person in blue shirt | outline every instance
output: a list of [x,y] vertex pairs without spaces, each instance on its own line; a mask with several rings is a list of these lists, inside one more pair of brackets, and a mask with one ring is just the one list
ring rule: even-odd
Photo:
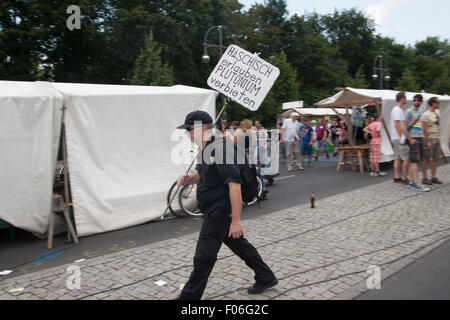
[[309,159],[308,164],[311,165],[312,159],[312,146],[314,142],[313,128],[309,125],[309,119],[305,118],[301,118],[302,125],[299,127],[301,139],[300,146],[300,155],[301,153],[300,162],[301,162],[299,168],[300,170],[304,170],[303,164],[305,156],[305,155],[309,155]]

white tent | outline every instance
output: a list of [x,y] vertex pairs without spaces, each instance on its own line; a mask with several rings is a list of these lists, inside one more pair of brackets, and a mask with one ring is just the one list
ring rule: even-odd
[[0,81],[0,213],[0,218],[13,226],[38,233],[44,233],[47,229],[51,205],[53,181],[60,135],[63,99],[61,95],[31,82]]
[[[382,117],[389,128],[390,120],[390,114],[392,109],[396,104],[395,96],[399,91],[387,90],[358,89],[347,87],[331,97],[325,99],[315,104],[314,106],[328,108],[332,107],[357,106],[362,106],[368,104],[381,105]],[[426,110],[427,106],[427,100],[434,96],[438,97],[441,102],[440,106],[441,128],[441,148],[448,157],[450,155],[449,146],[448,146],[450,134],[450,96],[445,96],[429,93],[421,93],[424,98],[424,102],[421,107],[422,112]],[[382,134],[383,137],[381,162],[389,161],[393,159],[394,152],[391,145],[388,140],[386,132],[383,129]],[[407,110],[411,106],[413,101],[413,96],[418,93],[412,92],[406,92],[407,103],[403,110]]]
[[304,102],[302,101],[295,101],[291,102],[287,102],[282,104],[282,110],[288,110],[292,108],[303,108],[304,104]]
[[[59,95],[59,101],[65,105],[65,121],[70,181],[76,226],[79,235],[84,236],[127,227],[143,223],[160,217],[165,209],[167,192],[178,175],[183,173],[185,165],[173,163],[173,149],[187,136],[174,128],[184,122],[186,114],[196,109],[207,111],[214,117],[215,113],[215,100],[218,95],[215,91],[183,86],[162,87],[54,83],[39,82],[32,83],[0,82],[1,91],[5,97],[1,106],[2,111],[19,115],[23,117],[39,103],[35,101],[22,108],[25,94],[17,93],[17,102],[13,104],[8,96],[7,86],[29,86],[49,91],[45,99],[55,99],[54,95]],[[22,195],[27,208],[19,212],[15,210],[3,210],[0,218],[15,226],[39,233],[45,232],[49,212],[52,188],[55,154],[50,158],[48,154],[45,175],[41,178],[46,179],[45,194],[39,195]],[[47,139],[54,142],[58,134],[54,126],[59,127],[60,120],[53,117],[55,123],[47,124],[34,118],[29,121],[53,134]],[[1,136],[3,154],[4,137],[11,137],[11,133],[23,131],[32,138],[35,134],[18,121]],[[39,142],[29,143],[26,147],[29,162],[36,149],[41,150],[43,144]],[[34,206],[37,201],[44,201],[48,206],[37,209],[36,217],[29,215],[26,210]],[[23,178],[22,184],[34,189],[43,187],[36,180]],[[21,170],[20,166],[5,167],[2,160],[0,171],[11,170]],[[0,203],[4,203],[10,197],[9,192],[0,194]],[[13,138],[7,146],[11,149],[22,142]],[[18,225],[12,217],[22,215],[25,223]],[[2,190],[7,188],[3,180],[0,182]],[[40,220],[40,227],[36,228],[35,219]],[[57,113],[60,108],[53,107],[52,112]],[[17,156],[12,156],[10,162],[13,163]]]
[[[335,111],[331,108],[293,108],[281,114],[282,117],[284,117],[288,118],[292,112],[296,112],[300,114],[300,116],[336,116],[336,115]],[[344,108],[336,108],[336,110],[339,114],[344,115],[346,114],[346,109]],[[347,112],[351,115],[352,114],[352,110],[350,108]]]

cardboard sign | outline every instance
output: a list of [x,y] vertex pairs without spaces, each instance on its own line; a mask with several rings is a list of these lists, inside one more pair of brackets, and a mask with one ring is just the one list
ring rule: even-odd
[[279,69],[262,59],[257,55],[249,52],[235,45],[230,45],[225,52],[209,77],[207,83],[211,88],[221,93],[242,105],[252,111],[257,110],[278,77],[280,73]]

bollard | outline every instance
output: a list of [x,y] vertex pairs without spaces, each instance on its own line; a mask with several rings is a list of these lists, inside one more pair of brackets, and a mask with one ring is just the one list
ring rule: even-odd
[[311,208],[315,208],[315,199],[314,192],[312,192],[311,197]]

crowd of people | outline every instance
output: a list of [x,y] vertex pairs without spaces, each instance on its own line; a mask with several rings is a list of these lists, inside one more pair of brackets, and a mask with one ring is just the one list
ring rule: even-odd
[[[414,96],[412,106],[405,110],[406,96],[404,92],[399,92],[396,96],[397,105],[393,108],[390,117],[391,121],[389,130],[395,154],[394,167],[394,182],[405,184],[418,191],[427,191],[431,190],[425,185],[442,184],[436,175],[438,160],[440,156],[439,99],[433,96],[427,101],[428,109],[422,114],[419,109],[423,102],[423,97],[420,93]],[[313,147],[315,160],[318,160],[319,153],[323,152],[328,160],[329,156],[329,145],[333,150],[333,157],[337,156],[338,147],[348,145],[350,136],[345,121],[334,119],[328,122],[322,119],[312,120],[302,117],[297,112],[292,112],[290,118],[278,124],[281,134],[280,143],[281,157],[286,160],[288,171],[292,171],[294,165],[300,170],[304,170],[306,156],[308,160],[308,166],[312,165]],[[381,115],[374,114],[367,116],[362,127],[355,126],[352,136],[354,145],[370,144],[369,156],[370,164],[370,176],[386,176],[385,172],[380,172],[381,147],[383,138],[381,132],[383,127]],[[422,165],[422,179],[420,184],[419,175],[419,165]],[[431,176],[429,180],[428,170],[431,165]]]
[[[440,118],[438,109],[440,102],[437,97],[432,97],[427,101],[428,109],[422,114],[419,109],[423,102],[423,96],[420,94],[416,94],[413,99],[413,105],[405,111],[406,100],[406,96],[404,92],[399,92],[396,96],[397,105],[391,110],[391,137],[395,152],[394,171],[394,182],[408,185],[412,188],[419,191],[429,191],[430,189],[425,185],[442,184],[437,175],[437,167],[439,158],[441,154],[440,143]],[[419,165],[422,165],[422,184],[419,183]],[[431,179],[428,179],[428,169],[431,162]]]
[[[338,146],[349,145],[349,135],[347,126],[345,121],[334,119],[331,121],[325,121],[322,119],[314,120],[304,117],[300,118],[299,113],[293,112],[283,123],[279,123],[278,127],[281,133],[280,143],[281,157],[286,160],[288,171],[293,171],[293,164],[300,170],[304,170],[304,158],[308,158],[307,166],[312,166],[312,156],[318,162],[319,154],[323,152],[327,159],[329,159],[331,151],[328,146],[332,147],[334,157],[338,156]],[[364,144],[368,142],[369,137],[362,135],[362,128],[357,128],[355,134],[355,144]]]
[[[418,191],[427,191],[431,190],[425,185],[442,184],[436,175],[438,160],[440,156],[439,99],[434,96],[427,101],[428,108],[423,114],[419,109],[423,102],[423,96],[419,94],[414,96],[413,105],[406,110],[406,96],[404,92],[399,92],[396,96],[397,105],[391,111],[389,132],[395,154],[394,167],[394,182],[405,184]],[[312,166],[313,158],[317,161],[321,153],[328,159],[332,156],[337,158],[339,146],[349,145],[349,137],[352,137],[354,145],[370,145],[369,159],[370,165],[370,176],[383,176],[387,174],[380,170],[381,149],[383,140],[382,133],[382,118],[380,114],[371,114],[367,116],[362,127],[354,126],[353,134],[349,134],[346,122],[337,118],[327,121],[323,119],[311,120],[305,117],[301,117],[297,112],[292,112],[289,118],[282,122],[278,123],[280,148],[280,160],[285,161],[289,172],[295,167],[301,171],[305,170],[305,166]],[[240,122],[234,121],[227,123],[221,123],[221,132],[223,137],[227,137],[236,144],[240,135],[245,135],[245,147],[246,151],[257,146],[262,131],[266,132],[260,122],[245,119]],[[419,179],[419,168],[420,164],[422,168],[422,180]],[[427,173],[431,166],[431,176]]]

